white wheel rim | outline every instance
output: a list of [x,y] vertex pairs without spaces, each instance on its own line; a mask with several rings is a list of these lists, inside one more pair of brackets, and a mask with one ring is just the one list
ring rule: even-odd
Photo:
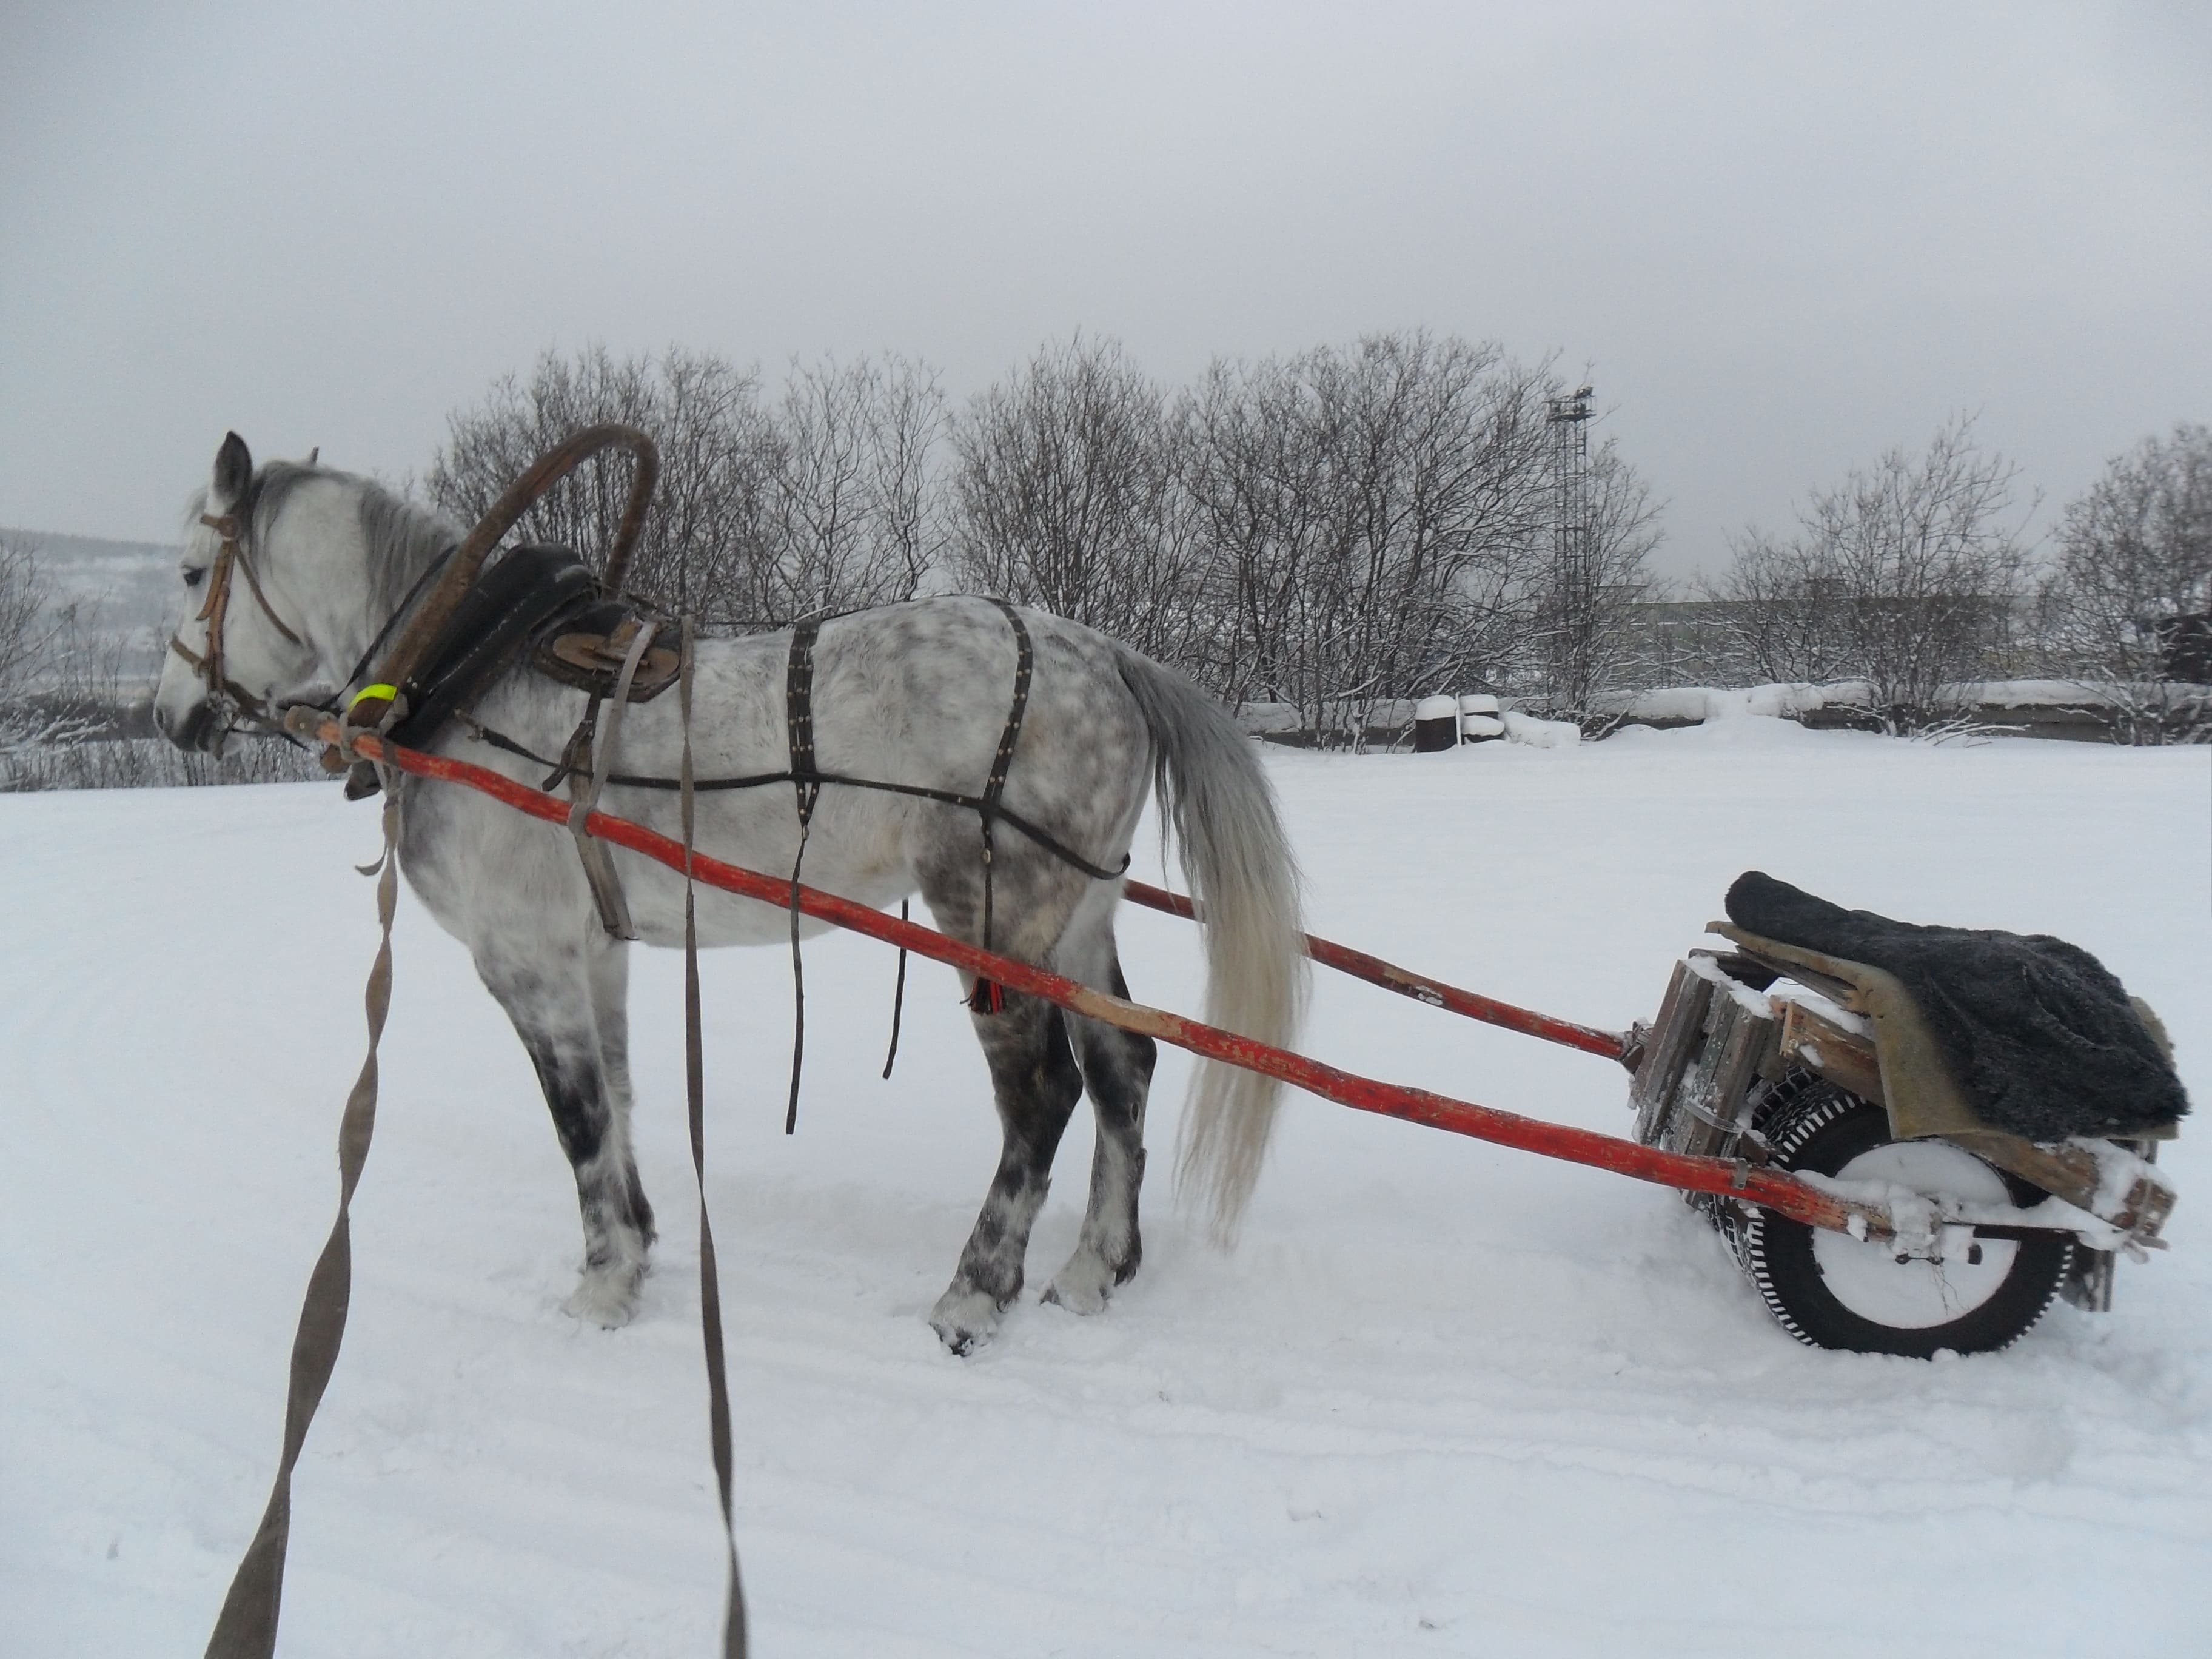
[[[1849,1311],[1873,1323],[1893,1329],[1923,1329],[1948,1324],[1976,1310],[1998,1292],[2012,1269],[2020,1245],[2011,1239],[1980,1238],[1978,1264],[1955,1255],[1940,1261],[1914,1256],[1899,1262],[1893,1245],[1861,1242],[1842,1233],[1820,1228],[1813,1235],[1813,1256],[1831,1294]],[[1836,1173],[1838,1180],[1887,1182],[1927,1197],[1945,1197],[1981,1204],[2012,1205],[2011,1195],[1997,1172],[1971,1154],[1947,1143],[1926,1140],[1890,1142],[1860,1154]]]

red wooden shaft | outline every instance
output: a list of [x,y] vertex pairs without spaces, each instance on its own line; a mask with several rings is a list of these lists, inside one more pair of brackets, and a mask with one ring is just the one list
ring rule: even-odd
[[[1433,1006],[1439,1006],[1469,1018],[1620,1061],[1628,1049],[1628,1040],[1621,1034],[1588,1027],[1481,995],[1421,975],[1352,948],[1309,934],[1305,936],[1309,956],[1315,961]],[[1195,921],[1197,912],[1191,899],[1133,879],[1125,881],[1125,897],[1146,907]]]
[[[1887,1212],[1844,1203],[1784,1174],[1723,1159],[1677,1153],[1583,1129],[1553,1124],[1353,1073],[1147,1006],[1133,1003],[828,893],[801,885],[797,906],[810,915],[913,951],[1107,1024],[1152,1036],[1205,1057],[1272,1076],[1338,1103],[1686,1190],[1733,1194],[1812,1225],[1848,1231],[1856,1214],[1873,1237],[1891,1231]],[[413,775],[465,784],[547,822],[566,823],[571,804],[473,763],[406,749],[326,720],[312,735]],[[790,881],[693,854],[693,874],[702,883],[781,908],[791,902]],[[595,811],[586,820],[586,832],[682,872],[684,856],[680,843],[631,821]]]

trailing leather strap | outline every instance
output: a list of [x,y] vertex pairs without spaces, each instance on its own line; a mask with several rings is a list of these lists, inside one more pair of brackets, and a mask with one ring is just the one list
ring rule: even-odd
[[[573,805],[568,823],[604,928],[612,937],[629,941],[638,938],[605,843],[586,834],[584,826],[605,787],[635,677],[659,624],[650,618],[641,621],[625,656],[588,777],[580,769],[569,774]],[[595,702],[579,733],[588,746]]]
[[820,627],[819,617],[808,617],[794,623],[787,672],[787,704],[791,779],[795,789],[799,837],[790,881],[789,933],[794,991],[794,1036],[785,1133],[794,1134],[802,1071],[805,1028],[805,995],[799,932],[799,898],[803,863],[821,784],[816,763],[811,706],[813,648]]
[[[891,1076],[899,1044],[902,1022],[903,994],[907,975],[907,951],[902,945],[898,950],[890,1031],[882,1079],[888,1081]],[[903,897],[901,901],[900,915],[902,923],[910,920],[910,901]]]
[[747,1617],[734,1534],[732,1440],[716,1254],[703,1185],[703,1053],[694,875],[695,824],[691,730],[694,634],[690,617],[683,618],[679,691],[683,732],[680,781],[680,807],[685,897],[685,1060],[689,1133],[698,1194],[701,1318],[709,1400],[710,1443],[728,1555],[728,1574],[723,1637],[723,1659],[744,1659],[749,1650]]
[[338,1139],[340,1194],[334,1225],[308,1281],[292,1349],[284,1437],[280,1460],[263,1517],[237,1569],[205,1650],[206,1659],[270,1659],[274,1652],[289,1530],[292,1476],[312,1421],[332,1374],[346,1323],[350,1292],[349,1206],[371,1146],[378,1096],[378,1048],[389,1007],[392,978],[392,937],[397,892],[396,845],[400,821],[396,777],[386,777],[383,816],[384,851],[376,872],[380,943],[364,993],[368,1041],[366,1059],[342,1113]]

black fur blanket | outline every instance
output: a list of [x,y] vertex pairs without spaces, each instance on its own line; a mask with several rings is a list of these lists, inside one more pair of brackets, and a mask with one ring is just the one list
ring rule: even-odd
[[2076,1135],[2121,1135],[2174,1122],[2189,1109],[2172,1061],[2135,1011],[2120,981],[2088,953],[2057,938],[1910,924],[1841,908],[1759,872],[1740,876],[1726,896],[1727,913],[1735,925],[1778,941],[1881,968],[1895,975],[1916,1000],[1969,1103],[1993,1127],[2040,1142]]

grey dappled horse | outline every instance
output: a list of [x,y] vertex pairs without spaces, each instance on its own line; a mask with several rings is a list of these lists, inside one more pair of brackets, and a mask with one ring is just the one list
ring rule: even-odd
[[[1262,769],[1224,712],[1186,681],[1109,638],[1047,613],[1023,613],[1035,641],[1035,677],[1004,803],[1099,867],[1121,863],[1153,783],[1179,834],[1191,885],[1206,910],[1210,1022],[1279,1046],[1293,1040],[1304,983],[1295,870]],[[627,946],[604,931],[570,836],[463,787],[404,778],[400,867],[431,915],[465,945],[528,1050],[579,1187],[586,1249],[570,1312],[611,1326],[632,1316],[655,1226],[632,1158],[627,1034]],[[255,465],[232,434],[193,512],[181,569],[187,590],[204,584],[220,539],[198,515],[234,515],[258,605],[240,589],[219,641],[228,684],[269,705],[320,701],[358,689],[341,682],[457,533],[452,526],[363,479],[310,464]],[[1079,1312],[1097,1311],[1139,1266],[1144,1119],[1154,1043],[1010,993],[1000,1012],[970,1015],[989,1066],[1004,1149],[976,1224],[930,1322],[956,1352],[988,1338],[1023,1284],[1025,1249],[1063,1130],[1086,1087],[1098,1129],[1079,1243],[1044,1296]],[[926,599],[824,621],[815,649],[815,742],[823,769],[880,781],[971,793],[987,778],[1008,711],[1017,648],[1005,615],[989,600]],[[805,856],[807,883],[878,908],[919,890],[943,932],[980,944],[984,893],[976,814],[926,799],[832,785],[823,788]],[[996,835],[993,947],[1099,988],[1126,995],[1112,928],[1121,883],[1090,878],[1009,826]],[[693,738],[699,777],[771,773],[785,767],[787,633],[699,639]],[[1216,1233],[1231,1234],[1261,1166],[1277,1085],[1252,1073],[1202,1064],[1194,1082],[1177,1172],[1211,1202]],[[791,869],[800,830],[787,785],[699,795],[697,845],[726,860],[770,872]],[[542,755],[559,755],[583,712],[586,696],[518,666],[477,700],[475,717]],[[182,748],[219,749],[238,712],[173,653],[155,697],[160,727]],[[641,939],[681,945],[684,895],[678,874],[619,848],[611,853]],[[628,709],[614,767],[633,776],[674,776],[680,756],[679,699],[667,695]],[[789,939],[783,909],[702,889],[698,931],[704,944],[772,944]],[[679,832],[673,793],[610,785],[603,807],[672,836]],[[449,728],[433,744],[535,785],[543,770]],[[187,619],[179,641],[204,658],[209,623]]]

